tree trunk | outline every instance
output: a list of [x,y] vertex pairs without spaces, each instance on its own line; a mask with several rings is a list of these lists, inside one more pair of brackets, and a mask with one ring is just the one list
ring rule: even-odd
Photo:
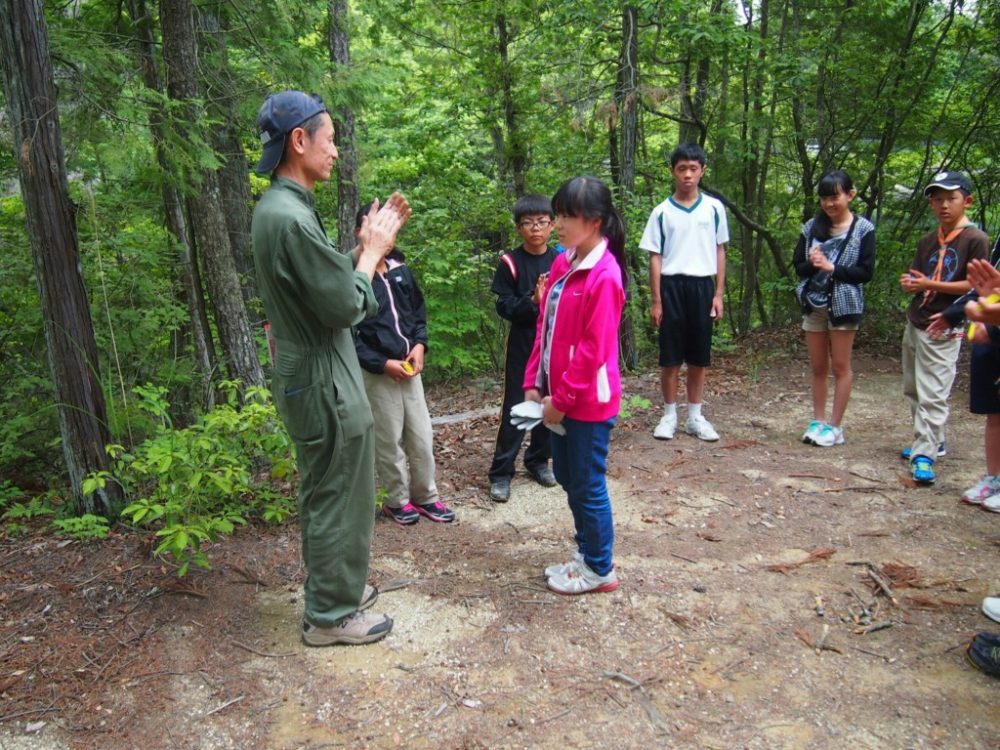
[[622,36],[615,98],[619,114],[620,132],[620,159],[619,202],[623,208],[629,196],[634,192],[636,167],[635,162],[638,138],[638,46],[637,13],[636,6],[626,5],[622,12]]
[[229,64],[226,41],[220,17],[200,6],[197,11],[199,24],[205,44],[198,49],[201,63],[199,67],[210,107],[209,112],[220,124],[214,129],[212,143],[222,162],[218,175],[224,214],[233,260],[238,274],[245,305],[251,310],[260,308],[250,234],[252,211],[252,199],[249,174],[250,169],[241,137],[240,117],[236,105],[237,97],[242,99],[245,95]]
[[503,154],[505,165],[504,173],[509,174],[512,180],[512,185],[504,186],[514,198],[524,195],[525,189],[525,174],[527,166],[526,144],[521,133],[514,99],[512,66],[509,57],[510,35],[506,17],[503,13],[496,15],[495,26],[497,38],[497,50],[500,62],[500,82],[504,124],[506,132],[506,142]]
[[[225,219],[218,175],[209,169],[199,173],[200,183],[186,199],[196,246],[203,259],[206,280],[229,376],[241,382],[241,389],[264,385],[264,377],[257,355],[255,342],[250,330],[238,275],[234,263]],[[194,10],[190,0],[162,0],[160,10],[168,94],[180,103],[182,129],[197,127],[204,114],[195,103],[200,97],[200,87],[197,79],[198,63]]]
[[[626,5],[622,11],[622,35],[615,95],[616,108],[620,125],[620,156],[617,160],[618,168],[615,172],[617,185],[619,208],[623,210],[634,192],[636,171],[635,164],[638,136],[638,56],[637,11],[634,5]],[[635,370],[638,366],[638,351],[634,321],[626,308],[619,331],[619,347],[623,363],[628,370]],[[630,272],[630,279],[638,278],[635,267]]]
[[[202,380],[200,402],[210,409],[214,402],[210,380],[217,363],[197,266],[193,261],[187,223],[180,194],[165,176],[170,172],[165,150],[164,113],[161,103],[153,102],[150,109],[150,127],[158,163],[164,175],[161,189],[167,227],[176,244],[185,299],[191,323],[190,332],[195,358],[195,368]],[[155,42],[152,29],[153,18],[147,12],[144,0],[129,0],[129,11],[135,28],[140,65],[145,86],[157,94],[162,94],[163,88],[157,68],[155,54]]]
[[100,380],[97,350],[87,292],[82,275],[75,222],[75,207],[70,200],[57,104],[51,70],[48,35],[39,0],[0,0],[0,57],[16,157],[42,311],[45,338],[59,420],[65,462],[78,511],[114,518],[120,509],[122,495],[117,484],[109,483],[86,496],[81,486],[87,474],[111,468],[105,448],[112,440],[107,427],[106,403]]
[[[349,103],[339,105],[333,114],[335,122],[335,142],[339,155],[337,168],[338,208],[338,248],[344,253],[355,246],[354,230],[356,221],[356,215],[361,203],[358,192],[357,176],[359,165],[355,136],[355,115]],[[330,26],[328,42],[330,57],[336,76],[340,70],[347,70],[350,66],[349,5],[347,0],[331,0],[329,7]]]

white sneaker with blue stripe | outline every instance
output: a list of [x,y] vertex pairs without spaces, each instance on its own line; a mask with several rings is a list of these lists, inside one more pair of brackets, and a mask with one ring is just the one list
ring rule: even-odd
[[844,444],[845,441],[843,429],[841,427],[828,424],[824,424],[814,441],[814,444],[821,447],[830,447]]

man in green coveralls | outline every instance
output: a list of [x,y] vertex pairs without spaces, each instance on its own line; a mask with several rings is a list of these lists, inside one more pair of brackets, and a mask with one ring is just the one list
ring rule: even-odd
[[405,198],[395,193],[380,210],[376,202],[363,222],[358,245],[350,254],[339,253],[329,240],[315,208],[315,183],[329,179],[337,156],[332,121],[321,99],[298,91],[284,91],[267,97],[258,115],[257,129],[264,147],[256,172],[273,175],[271,185],[260,200],[253,214],[252,237],[259,287],[275,346],[272,386],[275,404],[297,448],[302,557],[307,571],[302,639],[308,646],[369,643],[383,638],[392,628],[391,617],[367,611],[379,594],[367,581],[374,513],[373,421],[350,328],[378,310],[370,282],[378,262],[392,249],[397,233],[411,213]]

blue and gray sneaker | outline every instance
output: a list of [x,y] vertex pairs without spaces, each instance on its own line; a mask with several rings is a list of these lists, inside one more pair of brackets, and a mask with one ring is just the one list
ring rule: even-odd
[[[942,457],[947,455],[946,444],[943,440],[938,446],[936,457]],[[904,460],[909,461],[912,454],[912,447],[908,447],[901,450],[900,457]]]
[[913,480],[918,484],[923,485],[930,485],[934,484],[936,477],[933,467],[935,461],[925,456],[919,455],[914,457],[911,463],[912,475]]

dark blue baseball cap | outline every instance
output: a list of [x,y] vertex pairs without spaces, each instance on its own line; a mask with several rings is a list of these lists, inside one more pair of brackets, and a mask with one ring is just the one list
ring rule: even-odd
[[934,175],[932,182],[927,185],[924,190],[924,196],[928,198],[935,189],[952,190],[960,190],[966,196],[972,194],[972,186],[970,180],[965,174],[955,171],[943,171]]
[[270,173],[277,167],[283,154],[287,134],[317,114],[328,110],[319,95],[310,95],[298,90],[287,90],[268,96],[260,109],[256,122],[256,128],[263,145],[262,155],[254,170],[260,174]]

